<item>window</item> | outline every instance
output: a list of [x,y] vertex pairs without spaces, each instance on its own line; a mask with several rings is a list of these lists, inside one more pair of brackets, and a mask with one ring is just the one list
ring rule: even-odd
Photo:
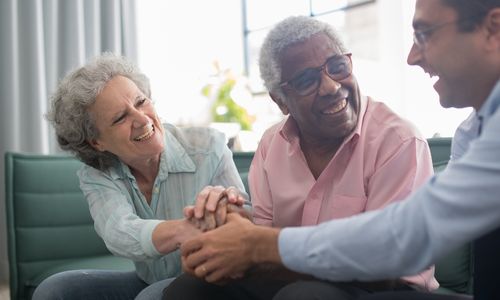
[[271,26],[289,15],[310,15],[329,22],[339,31],[347,46],[353,54],[354,72],[363,93],[385,103],[395,111],[415,124],[427,138],[434,135],[451,136],[461,120],[469,114],[470,110],[442,109],[429,77],[419,68],[406,65],[406,56],[412,44],[412,32],[411,23],[415,1],[373,0],[246,0],[236,1],[232,0],[200,1],[195,0],[167,1],[142,0],[137,2],[137,12],[139,52],[139,66],[151,80],[153,97],[159,114],[164,121],[179,125],[208,125],[210,121],[209,113],[210,101],[201,94],[201,89],[212,79],[214,60],[223,68],[231,69],[235,74],[247,74],[254,97],[249,101],[252,111],[257,117],[253,127],[253,148],[264,130],[282,117],[278,109],[263,90],[260,81],[256,61],[262,40]]

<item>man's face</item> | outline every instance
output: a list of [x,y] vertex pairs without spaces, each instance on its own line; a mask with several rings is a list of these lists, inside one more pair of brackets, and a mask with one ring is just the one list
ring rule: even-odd
[[[303,140],[326,142],[334,140],[341,140],[353,131],[357,123],[360,106],[360,99],[358,87],[355,77],[351,75],[344,79],[336,81],[331,78],[322,70],[318,89],[306,96],[301,96],[292,88],[283,87],[286,99],[281,99],[274,96],[274,100],[280,107],[284,114],[290,114],[297,123]],[[290,80],[304,73],[307,69],[320,67],[331,57],[343,54],[326,34],[319,33],[303,42],[295,44],[285,49],[281,56],[282,76],[282,82]]]
[[[488,68],[488,61],[484,59],[481,46],[484,32],[480,29],[470,32],[459,32],[459,19],[456,11],[451,7],[445,5],[439,0],[417,0],[413,23],[415,32],[424,32],[424,42],[420,45],[413,45],[408,55],[408,64],[419,66],[432,77],[437,79],[434,88],[440,96],[440,102],[443,107],[452,107],[459,108],[471,106],[477,109],[482,105],[489,91],[484,82],[485,72]],[[434,30],[425,31],[434,26]]]

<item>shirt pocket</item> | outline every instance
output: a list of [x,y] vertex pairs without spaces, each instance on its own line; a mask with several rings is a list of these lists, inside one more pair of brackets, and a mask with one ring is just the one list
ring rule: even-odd
[[330,197],[329,201],[324,202],[327,204],[321,209],[320,222],[328,221],[328,220],[348,217],[364,212],[366,208],[367,201],[367,197],[357,197],[342,195],[337,194]]

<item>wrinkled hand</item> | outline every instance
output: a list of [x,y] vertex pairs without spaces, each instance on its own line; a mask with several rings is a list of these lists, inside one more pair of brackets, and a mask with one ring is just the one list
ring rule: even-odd
[[250,213],[241,207],[245,203],[245,199],[235,187],[229,187],[225,189],[221,186],[207,186],[199,193],[194,206],[188,206],[184,208],[184,216],[202,231],[208,231],[220,226],[225,223],[227,214],[233,212],[237,212],[251,219]]

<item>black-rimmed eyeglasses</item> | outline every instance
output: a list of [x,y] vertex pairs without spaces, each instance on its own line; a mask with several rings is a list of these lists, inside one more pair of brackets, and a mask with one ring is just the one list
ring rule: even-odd
[[298,94],[302,96],[306,96],[311,94],[319,88],[321,81],[321,72],[325,71],[325,74],[333,80],[338,81],[342,80],[348,77],[352,74],[352,68],[351,53],[344,53],[346,54],[337,55],[330,57],[322,66],[315,68],[309,68],[303,71],[292,79],[281,83],[280,86],[283,87],[288,86],[294,90]]

